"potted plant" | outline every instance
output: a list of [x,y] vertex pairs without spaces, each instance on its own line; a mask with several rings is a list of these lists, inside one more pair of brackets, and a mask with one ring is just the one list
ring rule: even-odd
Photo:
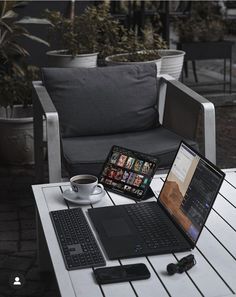
[[157,66],[157,74],[159,74],[161,69],[161,61],[162,63],[161,57],[158,52],[158,48],[165,48],[166,44],[164,40],[157,34],[152,34],[151,37],[147,29],[143,31],[143,37],[138,37],[133,30],[129,30],[123,29],[123,35],[121,36],[121,40],[119,45],[114,52],[119,52],[105,58],[105,60],[107,65],[114,65],[144,63],[155,62]]
[[135,32],[131,30],[127,30],[123,29],[123,34],[119,45],[116,49],[115,54],[106,57],[105,60],[108,65],[131,64],[136,63],[140,63],[155,62],[157,66],[157,74],[165,74],[167,73],[173,76],[174,78],[179,79],[182,69],[184,53],[183,51],[175,50],[171,50],[167,49],[166,43],[158,33],[154,32],[151,27],[148,27],[143,30],[142,36],[138,36]]
[[[0,157],[1,163],[14,164],[20,164],[33,163],[33,119],[32,106],[28,106],[31,102],[31,81],[38,78],[38,72],[36,67],[25,64],[24,58],[30,54],[27,51],[19,42],[22,37],[29,38],[47,45],[48,43],[37,37],[30,34],[17,20],[17,15],[13,9],[20,3],[2,1],[0,8],[0,133],[1,137],[0,146]],[[36,19],[32,20],[35,24]],[[29,18],[26,22],[29,23]]]
[[175,29],[178,35],[180,43],[204,41],[205,42],[219,41],[223,40],[224,35],[226,30],[226,22],[222,14],[221,7],[216,3],[212,1],[199,2],[195,1],[197,2],[192,3],[192,9],[190,17],[182,18],[177,17],[175,20]]
[[186,51],[185,66],[185,72],[187,77],[188,61],[191,61],[193,66],[193,72],[196,82],[198,82],[196,67],[196,60],[204,60],[211,59],[226,58],[231,50],[232,44],[231,42],[223,40],[226,29],[226,22],[222,8],[217,1],[197,1],[192,3],[191,12],[189,16],[184,17],[176,17],[174,22],[175,26],[174,25],[179,41],[177,44],[177,48]]
[[117,38],[120,33],[115,30],[117,29],[116,24],[118,22],[110,17],[108,4],[104,3],[97,6],[90,6],[85,9],[84,13],[78,16],[74,14],[73,1],[72,4],[72,9],[69,17],[64,16],[58,11],[52,11],[46,10],[44,15],[51,23],[50,31],[51,35],[59,39],[59,45],[60,49],[47,52],[50,66],[65,67],[96,67],[98,55],[102,58],[105,52],[109,52],[113,46],[114,42],[118,42]]

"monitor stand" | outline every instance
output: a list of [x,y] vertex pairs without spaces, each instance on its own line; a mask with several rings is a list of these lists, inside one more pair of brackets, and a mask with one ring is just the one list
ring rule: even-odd
[[143,198],[142,199],[142,200],[146,200],[152,197],[155,197],[155,195],[150,186],[149,186]]

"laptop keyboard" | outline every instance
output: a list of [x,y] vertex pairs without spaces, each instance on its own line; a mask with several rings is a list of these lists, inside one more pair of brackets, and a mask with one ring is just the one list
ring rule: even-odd
[[145,203],[140,203],[138,204],[134,204],[124,205],[124,209],[125,208],[130,218],[133,222],[138,231],[145,243],[149,249],[163,248],[173,246],[177,246],[182,244],[173,233],[167,223],[168,219],[163,216],[160,209],[158,208],[153,209],[153,204]]

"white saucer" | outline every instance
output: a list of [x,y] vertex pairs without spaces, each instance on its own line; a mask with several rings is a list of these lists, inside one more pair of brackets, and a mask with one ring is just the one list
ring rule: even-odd
[[78,198],[78,194],[74,192],[70,187],[69,189],[65,190],[62,194],[63,198],[68,201],[74,203],[74,204],[83,205],[93,204],[99,202],[105,195],[105,190],[102,190],[101,193],[91,195],[91,200],[89,199],[84,199]]

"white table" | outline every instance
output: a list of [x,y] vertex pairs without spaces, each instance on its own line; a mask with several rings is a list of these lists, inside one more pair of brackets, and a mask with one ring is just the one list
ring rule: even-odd
[[[182,297],[207,296],[230,296],[235,294],[236,290],[236,173],[236,169],[226,169],[226,179],[223,184],[196,247],[192,252],[195,256],[197,265],[186,273],[169,276],[165,273],[167,264],[176,261],[190,252],[153,256],[111,261],[106,257],[107,266],[135,263],[141,262],[146,264],[151,273],[151,279],[145,280],[98,286],[94,280],[92,268],[70,271],[65,270],[64,263],[54,230],[49,215],[49,211],[75,207],[75,205],[66,204],[62,197],[62,191],[69,187],[69,183],[34,185],[33,190],[39,215],[57,280],[61,295],[67,297],[77,296],[82,297],[143,297],[178,296]],[[93,207],[98,207],[116,204],[134,203],[133,201],[124,197],[109,192],[101,201],[93,205]],[[162,186],[164,175],[153,178],[152,187],[157,197]],[[91,206],[83,207],[85,213],[88,218],[86,210]],[[152,198],[149,200],[154,200],[157,198]]]

